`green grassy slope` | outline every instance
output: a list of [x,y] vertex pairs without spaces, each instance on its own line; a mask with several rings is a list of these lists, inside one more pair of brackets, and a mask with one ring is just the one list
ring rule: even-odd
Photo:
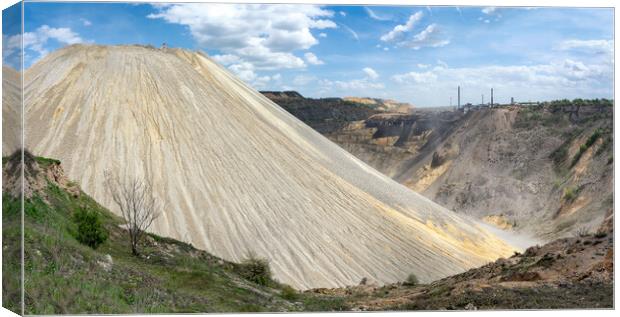
[[[25,201],[25,314],[134,313],[290,311],[327,310],[345,310],[343,298],[300,294],[286,286],[270,280],[265,287],[242,278],[243,265],[225,261],[185,243],[151,234],[142,243],[140,257],[132,256],[126,233],[120,225],[124,222],[81,191],[70,191],[46,177],[47,185],[44,189],[37,191]],[[80,208],[97,211],[110,237],[95,250],[78,242],[75,237],[77,228],[72,216]],[[18,312],[20,294],[19,289],[19,262],[9,263],[9,259],[19,258],[19,250],[13,250],[15,254],[3,254],[5,261],[3,278],[4,306]],[[10,244],[19,244],[19,200],[8,193],[3,193],[3,251]],[[37,163],[42,170],[61,163],[54,160],[38,158]],[[106,259],[108,255],[112,258],[113,265],[107,264]]]

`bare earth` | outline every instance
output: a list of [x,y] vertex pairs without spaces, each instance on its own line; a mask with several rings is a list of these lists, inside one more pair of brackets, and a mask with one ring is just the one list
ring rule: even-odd
[[34,154],[61,159],[70,179],[76,180],[86,193],[114,211],[114,206],[104,188],[103,171],[108,170],[122,178],[142,176],[153,182],[156,196],[165,201],[167,207],[152,229],[156,233],[185,241],[227,260],[240,261],[251,251],[269,259],[276,278],[297,288],[334,287],[356,284],[364,277],[375,283],[391,283],[403,280],[412,272],[423,282],[430,282],[512,254],[515,249],[467,216],[459,216],[385,176],[342,149],[236,78],[205,55],[176,49],[158,49],[136,46],[95,46],[73,45],[52,53],[25,72],[26,145]]

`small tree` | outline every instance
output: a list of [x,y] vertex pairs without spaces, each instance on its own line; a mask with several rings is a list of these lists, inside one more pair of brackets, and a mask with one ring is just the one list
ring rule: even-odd
[[138,256],[138,245],[145,231],[148,230],[153,223],[158,217],[162,208],[158,200],[153,196],[151,183],[141,178],[136,177],[125,182],[121,182],[117,177],[113,177],[107,170],[104,174],[107,188],[111,195],[113,200],[120,209],[122,216],[126,222],[128,235],[130,239],[132,254]]
[[74,216],[74,220],[77,225],[77,232],[76,239],[81,243],[89,246],[94,249],[95,249],[108,238],[108,233],[102,224],[99,215],[96,211],[90,211],[85,208],[79,208]]
[[405,281],[404,285],[410,286],[414,286],[418,284],[419,282],[416,275],[412,273],[411,275],[410,273]]

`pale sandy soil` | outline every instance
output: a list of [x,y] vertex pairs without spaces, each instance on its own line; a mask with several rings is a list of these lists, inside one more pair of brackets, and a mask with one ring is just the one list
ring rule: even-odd
[[319,134],[242,82],[205,55],[174,49],[161,50],[136,46],[117,46],[113,47],[74,45],[52,53],[25,72],[26,145],[35,154],[61,160],[70,179],[75,179],[85,191],[105,206],[115,209],[104,187],[103,171],[108,170],[122,178],[138,176],[148,178],[154,185],[154,194],[168,205],[152,229],[156,233],[189,242],[227,260],[240,261],[251,251],[269,259],[276,278],[297,288],[332,287],[356,284],[364,277],[379,283],[396,282],[415,272],[421,282],[428,282],[478,266],[513,252],[513,248],[469,218],[455,214],[383,175]]

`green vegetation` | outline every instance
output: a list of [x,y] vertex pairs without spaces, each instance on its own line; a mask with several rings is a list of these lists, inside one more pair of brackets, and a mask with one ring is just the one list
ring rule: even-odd
[[268,260],[263,258],[258,258],[255,254],[250,252],[245,260],[242,261],[238,266],[238,271],[240,275],[244,277],[244,278],[257,284],[265,286],[273,284],[273,280],[271,275],[271,271],[269,265]]
[[529,107],[524,107],[520,109],[516,118],[514,125],[518,128],[532,128],[538,126],[542,122],[547,122],[549,115],[544,115],[542,107],[538,106],[527,106]]
[[298,293],[295,289],[288,285],[284,285],[282,288],[281,294],[282,298],[293,301],[297,299],[299,297]]
[[[121,219],[101,206],[86,194],[72,195],[53,181],[48,180],[48,187],[25,200],[25,314],[84,314],[184,313],[290,311],[327,311],[348,309],[343,298],[321,294],[301,293],[272,279],[266,262],[259,260],[247,265],[228,262],[180,241],[151,234],[142,239],[140,256],[133,256]],[[19,279],[21,251],[18,247],[21,239],[20,222],[20,200],[3,192],[3,305],[19,313],[21,293]],[[261,283],[255,283],[238,273],[244,271],[252,273],[251,278]],[[107,230],[107,239],[101,239]],[[54,162],[45,158],[44,162]]]
[[21,283],[20,279],[21,265],[21,225],[20,221],[21,217],[21,202],[16,199],[11,199],[10,195],[3,193],[2,208],[2,232],[3,236],[2,243],[2,268],[3,272],[2,281],[2,306],[16,313],[21,313]]
[[600,146],[597,150],[595,154],[597,156],[601,155],[601,154],[611,146],[613,142],[612,137],[610,132],[610,135],[609,135],[603,139],[603,141]]
[[577,196],[577,191],[575,188],[571,187],[566,187],[565,189],[564,187],[563,199],[568,202],[571,202],[575,200]]
[[568,148],[569,148],[572,141],[572,138],[570,138],[563,142],[563,144],[551,153],[550,157],[556,165],[557,166],[561,165],[563,163],[566,158],[568,154]]
[[600,99],[584,99],[578,98],[571,101],[571,100],[566,99],[550,101],[551,102],[544,102],[543,105],[547,105],[553,108],[559,108],[575,106],[576,107],[588,106],[611,107],[613,106],[613,100],[605,99],[606,98]]
[[598,140],[601,135],[601,130],[597,128],[587,140],[586,143],[581,145],[578,152],[575,155],[571,163],[571,167],[577,164],[577,163],[585,151],[586,151]]
[[49,158],[41,157],[36,157],[35,159],[38,164],[39,164],[41,168],[46,168],[51,165],[58,165],[62,163],[58,160]]
[[99,214],[95,211],[88,210],[84,208],[79,208],[74,216],[74,220],[77,225],[77,232],[76,239],[81,243],[89,246],[94,249],[95,249],[107,239],[108,235],[107,230],[103,226],[100,219]]
[[[570,121],[576,120],[587,121],[594,119],[606,117],[611,114],[601,113],[586,114],[582,118],[582,107],[595,107],[604,108],[613,106],[613,100],[603,99],[582,99],[578,98],[573,100],[566,99],[540,103],[536,105],[521,107],[514,124],[518,128],[533,128],[541,125],[545,127],[560,126],[564,125]],[[559,117],[557,113],[563,113]]]
[[404,285],[410,286],[414,286],[418,284],[419,284],[419,282],[416,276],[412,273],[413,274],[408,275],[407,279],[405,280]]

